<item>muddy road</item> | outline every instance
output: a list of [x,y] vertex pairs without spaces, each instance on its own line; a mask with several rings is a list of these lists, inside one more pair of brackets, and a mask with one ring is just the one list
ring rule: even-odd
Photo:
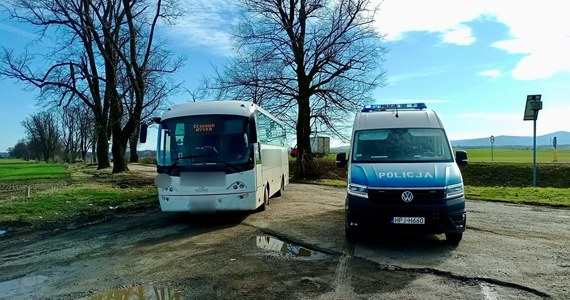
[[468,228],[462,242],[456,247],[446,245],[443,235],[374,236],[353,244],[345,242],[343,224],[344,189],[310,185],[290,184],[282,197],[272,199],[267,211],[254,214],[222,214],[196,217],[187,215],[162,214],[158,209],[135,214],[121,215],[105,222],[69,230],[0,237],[0,299],[514,299],[570,299],[570,210],[468,201]]

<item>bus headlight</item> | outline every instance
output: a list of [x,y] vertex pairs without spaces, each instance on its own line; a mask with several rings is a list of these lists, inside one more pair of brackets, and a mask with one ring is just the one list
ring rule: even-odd
[[352,184],[349,184],[347,190],[348,194],[359,197],[368,199],[368,190],[367,186],[355,184],[350,183]]
[[171,177],[169,175],[161,173],[162,174],[158,174],[154,179],[154,182],[157,187],[162,188],[167,188],[171,185],[172,181]]
[[227,187],[227,190],[241,190],[247,188],[246,186],[243,182],[237,181],[231,184]]
[[464,187],[462,183],[460,183],[458,184],[450,185],[445,188],[445,199],[447,200],[460,197],[464,195]]

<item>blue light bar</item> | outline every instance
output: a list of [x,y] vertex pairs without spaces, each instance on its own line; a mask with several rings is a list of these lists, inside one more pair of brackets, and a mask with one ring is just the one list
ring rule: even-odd
[[383,111],[395,109],[398,110],[409,110],[418,109],[416,110],[426,109],[427,107],[425,103],[409,103],[407,104],[373,104],[364,106],[364,107],[361,112],[366,112]]

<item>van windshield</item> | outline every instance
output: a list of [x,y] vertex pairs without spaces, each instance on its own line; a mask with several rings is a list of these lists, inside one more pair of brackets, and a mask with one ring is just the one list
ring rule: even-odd
[[390,129],[384,129],[364,130],[355,132],[353,144],[352,161],[355,162],[452,162],[453,158],[449,143],[443,129],[435,128],[394,128]]

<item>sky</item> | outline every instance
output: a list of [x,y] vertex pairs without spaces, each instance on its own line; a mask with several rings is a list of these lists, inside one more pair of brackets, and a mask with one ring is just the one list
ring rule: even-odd
[[[429,108],[438,111],[451,140],[507,135],[533,136],[533,121],[523,121],[526,95],[541,94],[543,103],[537,122],[537,135],[570,130],[570,43],[570,22],[566,0],[529,1],[525,0],[383,0],[373,0],[381,5],[374,26],[384,37],[384,45],[388,50],[383,66],[386,72],[386,81],[384,86],[373,91],[374,103],[408,103],[425,102]],[[187,56],[185,65],[176,76],[190,90],[196,87],[202,78],[212,73],[214,66],[221,66],[233,53],[231,34],[239,20],[235,0],[183,0],[189,14],[172,26],[160,26],[159,35],[175,53]],[[15,144],[26,135],[20,123],[29,115],[42,109],[37,104],[38,90],[26,88],[19,83],[8,79],[0,79],[0,153]],[[32,28],[7,19],[5,13],[0,13],[0,45],[22,54],[25,46],[37,35]],[[186,94],[178,94],[169,99],[174,103],[183,103],[191,98]]]

